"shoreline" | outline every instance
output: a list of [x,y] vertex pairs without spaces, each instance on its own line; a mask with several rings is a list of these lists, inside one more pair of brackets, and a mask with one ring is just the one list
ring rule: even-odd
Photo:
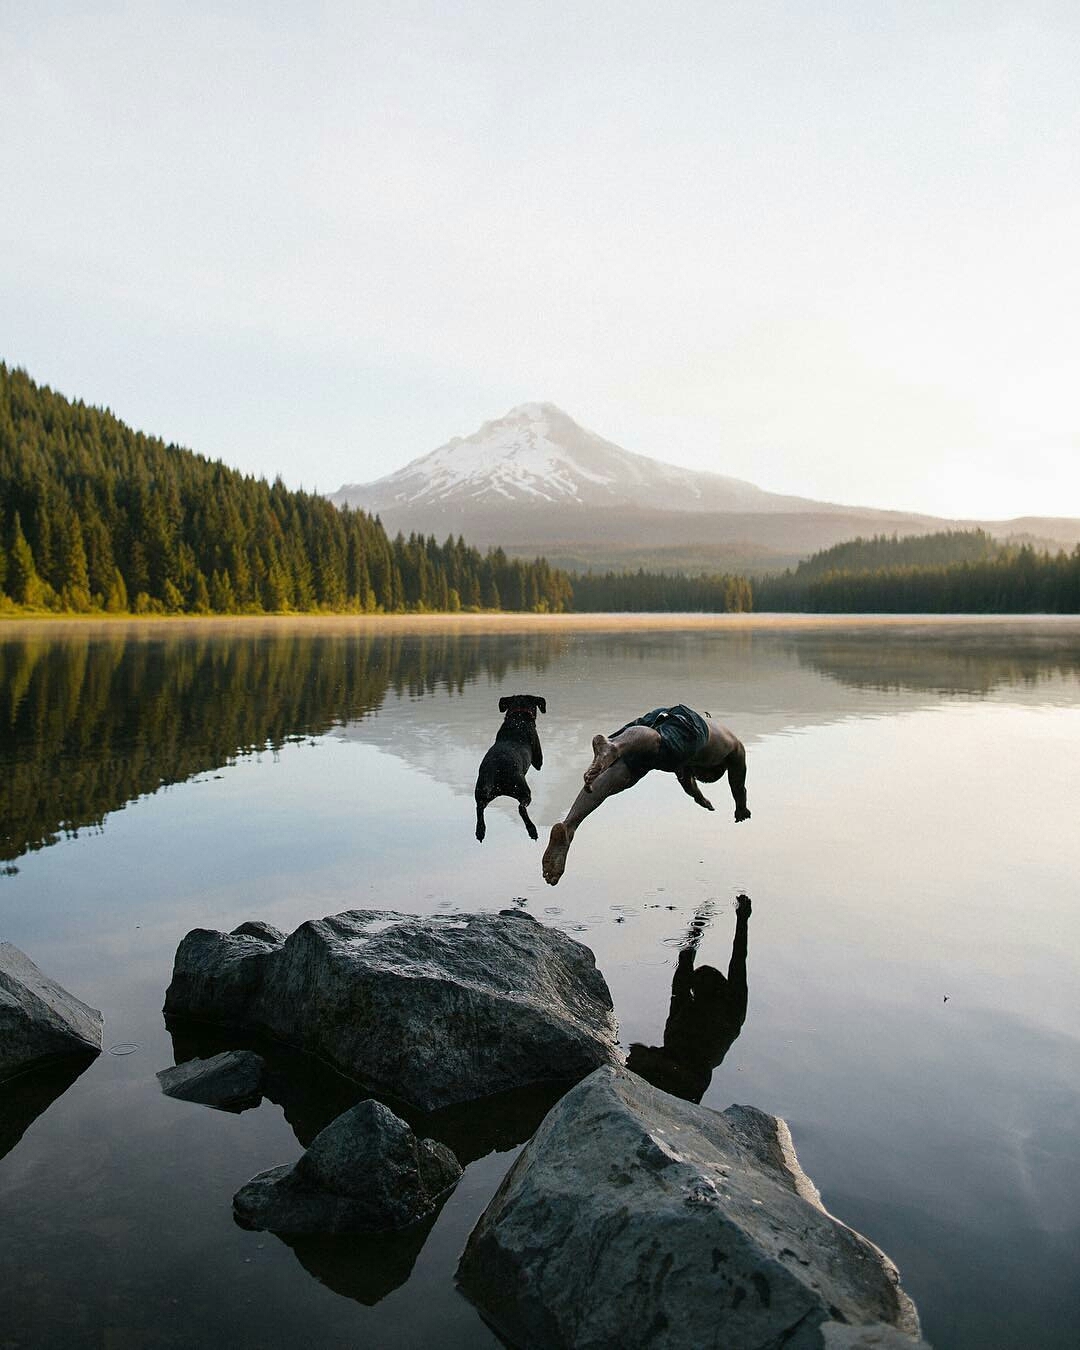
[[303,628],[314,633],[424,633],[487,634],[537,632],[734,631],[968,626],[985,628],[1020,625],[1080,626],[1080,615],[1046,614],[935,614],[708,613],[638,612],[535,614],[512,612],[371,615],[337,614],[163,615],[0,615],[0,641],[25,635],[148,634],[166,630],[184,632],[272,632]]

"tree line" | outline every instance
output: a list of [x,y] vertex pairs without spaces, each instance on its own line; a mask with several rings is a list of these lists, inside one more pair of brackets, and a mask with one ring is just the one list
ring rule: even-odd
[[378,612],[480,609],[560,612],[569,606],[573,590],[569,576],[540,558],[530,562],[508,559],[500,548],[483,554],[460,538],[388,537],[380,521],[357,509],[340,510],[320,496],[253,477],[130,428],[109,412],[70,401],[0,362],[0,602],[32,610],[123,613]]
[[745,612],[753,609],[753,588],[749,578],[723,573],[697,575],[654,573],[639,569],[635,572],[584,573],[574,576],[572,583],[573,609],[585,612]]
[[980,530],[940,532],[925,536],[860,538],[814,555],[793,570],[753,582],[754,610],[766,612],[895,613],[1080,613],[1080,545],[1070,553],[1038,551],[1028,543],[1018,546],[1002,543]]

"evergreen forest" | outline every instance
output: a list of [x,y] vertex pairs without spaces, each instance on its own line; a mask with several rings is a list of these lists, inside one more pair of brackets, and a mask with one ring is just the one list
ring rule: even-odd
[[380,521],[359,510],[340,510],[319,495],[287,489],[279,479],[271,484],[131,429],[109,412],[70,401],[0,362],[0,603],[26,610],[125,613],[385,612],[476,609],[559,612],[570,606],[571,578],[541,560],[509,560],[500,548],[482,554],[459,538],[387,537]]
[[1080,613],[1080,545],[1070,553],[1037,551],[1031,544],[1003,544],[981,530],[940,532],[924,536],[860,538],[823,551],[781,575],[757,579],[753,585],[753,609],[768,612],[878,613]]

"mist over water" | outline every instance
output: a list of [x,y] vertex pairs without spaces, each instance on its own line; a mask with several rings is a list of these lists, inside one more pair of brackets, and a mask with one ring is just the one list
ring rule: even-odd
[[[515,632],[419,632],[297,623],[214,629],[152,625],[60,635],[35,627],[0,630],[0,858],[0,934],[106,1017],[105,1044],[136,1043],[134,1054],[102,1056],[84,1071],[0,1089],[0,1271],[6,1337],[15,1345],[266,1343],[354,1344],[480,1346],[496,1342],[452,1284],[467,1233],[552,1098],[543,1092],[418,1124],[458,1150],[467,1174],[428,1232],[374,1253],[370,1243],[296,1245],[233,1225],[230,1197],[256,1171],[294,1159],[313,1133],[362,1093],[289,1055],[275,1065],[273,1098],[237,1117],[161,1096],[155,1070],[216,1048],[164,1026],[160,1010],[176,944],[188,929],[263,918],[288,931],[305,919],[357,906],[427,914],[520,906],[590,945],[612,989],[622,1044],[661,1045],[678,950],[699,913],[698,962],[728,969],[738,892],[749,894],[746,1019],[705,1089],[705,1106],[748,1102],[789,1119],[801,1161],[832,1210],[895,1258],[932,1342],[940,1346],[1071,1347],[1080,1310],[1074,1275],[1080,1253],[1080,1030],[1077,1017],[1080,740],[1080,625],[1068,621],[768,625],[582,631],[553,623]],[[705,789],[717,811],[701,812],[668,775],[654,774],[584,822],[558,888],[540,880],[542,841],[578,791],[592,734],[671,702],[685,702],[728,723],[748,746],[750,822],[735,826],[725,782]],[[499,723],[498,697],[522,691],[545,696],[543,772],[529,774],[541,843],[531,842],[508,799],[491,805],[484,845],[472,838],[475,770]]]

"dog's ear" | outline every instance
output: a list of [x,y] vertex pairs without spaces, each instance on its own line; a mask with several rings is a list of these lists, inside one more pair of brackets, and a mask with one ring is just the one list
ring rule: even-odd
[[546,715],[546,699],[540,696],[534,696],[535,703],[541,713]]
[[510,707],[512,700],[512,696],[505,696],[500,698],[498,706],[499,713],[505,713]]

